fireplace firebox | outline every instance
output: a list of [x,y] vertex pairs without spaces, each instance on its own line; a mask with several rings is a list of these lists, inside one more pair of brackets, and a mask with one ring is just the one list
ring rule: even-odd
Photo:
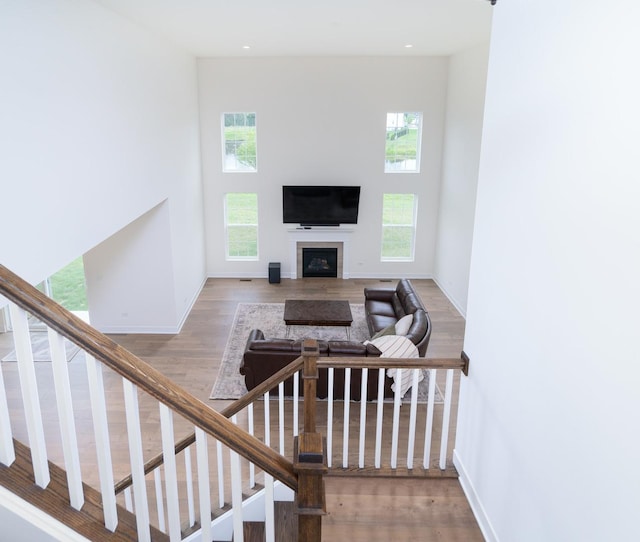
[[302,248],[302,277],[332,277],[336,278],[338,275],[338,252],[337,248]]

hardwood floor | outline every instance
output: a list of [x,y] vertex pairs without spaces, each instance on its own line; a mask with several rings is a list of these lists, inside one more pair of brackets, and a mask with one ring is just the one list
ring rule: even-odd
[[[362,304],[364,287],[392,287],[396,283],[371,279],[321,279],[283,280],[278,284],[269,284],[267,280],[208,279],[179,335],[111,335],[113,339],[150,364],[214,409],[221,410],[230,401],[212,401],[207,398],[214,383],[238,302],[283,302],[285,298],[346,300]],[[328,514],[323,524],[323,540],[377,541],[400,540],[475,541],[483,538],[457,480],[438,479],[358,478],[330,477],[326,481]],[[427,357],[459,357],[463,344],[464,320],[432,280],[411,280],[432,316],[433,330]],[[79,433],[92,431],[88,409],[89,399],[85,390],[86,372],[83,363],[72,360],[69,365],[76,411],[82,413],[77,421]],[[109,411],[115,473],[117,479],[130,471],[123,413]],[[4,362],[2,368],[8,394],[9,405],[15,437],[26,442],[22,410],[19,398],[16,363]],[[145,456],[160,451],[157,405],[141,397],[140,410],[143,427]],[[36,363],[36,370],[47,425],[57,425],[55,402],[49,383],[52,377],[49,363]],[[105,372],[106,394],[119,398],[123,394],[120,378]],[[0,358],[12,349],[11,334],[0,334]],[[61,447],[58,436],[53,435],[47,444],[55,456]],[[179,439],[191,429],[176,423],[176,435]],[[95,478],[95,465],[88,464],[86,478]],[[87,437],[87,447],[92,439]]]

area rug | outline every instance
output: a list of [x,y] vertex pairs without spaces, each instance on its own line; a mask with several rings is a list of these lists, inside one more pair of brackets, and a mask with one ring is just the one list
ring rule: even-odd
[[[286,327],[283,319],[284,303],[239,303],[223,355],[218,374],[210,395],[210,399],[238,399],[247,393],[243,375],[238,372],[249,334],[254,329],[261,329],[267,338],[284,338],[286,334]],[[344,327],[291,326],[289,337],[294,339],[311,338],[322,340],[346,340],[346,332]],[[366,323],[363,304],[350,304],[353,320],[350,333],[351,340],[361,342],[369,338],[369,332]],[[418,402],[426,402],[429,382],[428,374],[425,370],[425,378],[420,382],[418,390]],[[436,386],[435,402],[442,402],[442,396]],[[411,390],[403,400],[410,400]]]
[[[37,332],[31,332],[30,335],[33,357],[34,361],[39,362],[52,362],[49,346],[48,333],[39,331]],[[64,339],[65,351],[67,361],[71,361],[81,349],[78,346],[66,339]],[[17,362],[17,355],[15,350],[13,350],[1,359],[4,362]]]

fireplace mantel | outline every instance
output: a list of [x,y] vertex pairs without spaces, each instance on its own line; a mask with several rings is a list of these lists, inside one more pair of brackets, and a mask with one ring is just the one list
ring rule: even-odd
[[321,243],[327,243],[333,246],[337,244],[341,246],[342,257],[340,258],[338,276],[344,279],[348,279],[350,275],[348,266],[350,251],[350,235],[356,230],[337,227],[314,227],[310,228],[296,228],[287,230],[289,240],[290,262],[290,279],[296,279],[302,276],[298,269],[298,249],[300,244],[307,244],[311,243],[317,246]]

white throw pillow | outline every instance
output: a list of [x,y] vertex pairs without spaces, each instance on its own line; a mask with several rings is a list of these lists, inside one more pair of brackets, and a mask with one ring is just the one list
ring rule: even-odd
[[407,334],[412,324],[413,320],[413,314],[406,315],[396,322],[395,327],[395,334],[403,336]]

